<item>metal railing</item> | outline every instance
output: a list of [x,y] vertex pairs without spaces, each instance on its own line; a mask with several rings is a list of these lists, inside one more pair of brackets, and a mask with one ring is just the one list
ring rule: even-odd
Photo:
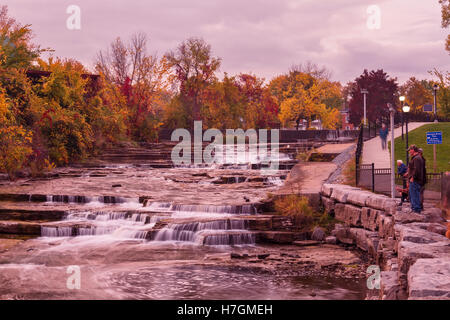
[[363,147],[364,138],[363,133],[363,125],[361,124],[359,131],[357,143],[357,147],[355,153],[355,176],[356,186],[358,186],[359,182],[359,173],[360,161],[362,153]]

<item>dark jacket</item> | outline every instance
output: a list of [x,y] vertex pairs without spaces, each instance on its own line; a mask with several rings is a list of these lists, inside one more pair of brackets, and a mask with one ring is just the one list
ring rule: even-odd
[[387,127],[383,130],[382,127],[379,132],[379,134],[380,138],[385,139],[387,138],[388,134],[389,131]]
[[425,163],[423,158],[418,154],[414,156],[413,156],[409,164],[408,179],[413,178],[414,182],[418,183],[421,187],[422,186],[426,183],[426,178]]
[[398,173],[399,175],[403,175],[407,172],[407,168],[405,164],[403,163],[401,163],[399,167],[398,165]]

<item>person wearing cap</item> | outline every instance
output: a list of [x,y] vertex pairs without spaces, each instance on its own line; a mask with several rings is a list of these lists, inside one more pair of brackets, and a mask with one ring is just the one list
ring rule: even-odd
[[412,211],[419,214],[422,210],[420,195],[421,188],[424,184],[424,165],[423,158],[419,155],[418,149],[416,145],[411,145],[408,149],[411,159],[409,165],[407,176],[409,183],[409,195]]
[[423,171],[424,181],[422,187],[421,185],[420,194],[421,206],[422,210],[424,209],[423,205],[424,201],[424,196],[425,186],[427,182],[426,164],[426,160],[423,155],[423,150],[422,148],[418,148],[418,152],[421,157],[422,157],[423,163]]

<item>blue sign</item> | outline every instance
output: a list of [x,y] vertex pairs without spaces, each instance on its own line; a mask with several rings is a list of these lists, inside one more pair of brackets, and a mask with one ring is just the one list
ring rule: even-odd
[[426,134],[427,140],[427,144],[431,145],[434,144],[442,144],[442,132],[438,131],[440,132],[427,132]]
[[433,110],[433,105],[429,104],[425,104],[423,107],[423,111],[426,112],[432,112]]

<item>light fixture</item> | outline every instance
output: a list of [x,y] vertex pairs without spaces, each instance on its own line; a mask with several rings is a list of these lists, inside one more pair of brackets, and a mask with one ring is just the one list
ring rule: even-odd
[[400,96],[399,99],[402,103],[403,102],[405,101],[405,96]]
[[406,105],[405,104],[402,108],[403,112],[408,113],[410,110],[410,106]]

